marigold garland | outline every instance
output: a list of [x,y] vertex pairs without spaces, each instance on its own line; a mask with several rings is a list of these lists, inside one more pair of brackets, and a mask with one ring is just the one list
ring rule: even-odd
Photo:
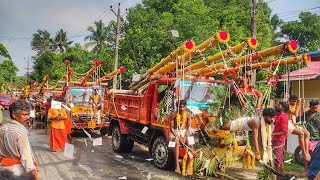
[[293,53],[294,55],[296,53],[298,49],[298,45],[296,41],[295,40],[291,40],[288,45],[288,48],[289,52]]
[[309,54],[304,54],[303,56],[304,62],[307,66],[311,61],[311,58]]
[[221,31],[217,33],[216,36],[217,40],[221,43],[227,43],[230,39],[230,34],[224,31]]
[[188,52],[190,52],[194,51],[195,47],[195,42],[190,40],[188,41],[186,41],[183,46],[184,50]]
[[253,37],[251,37],[247,39],[247,42],[250,48],[255,49],[256,49],[258,45],[258,41]]
[[182,116],[183,116],[181,121],[181,116],[178,112],[176,116],[177,124],[179,129],[186,124],[187,118],[187,113],[185,112],[183,112]]

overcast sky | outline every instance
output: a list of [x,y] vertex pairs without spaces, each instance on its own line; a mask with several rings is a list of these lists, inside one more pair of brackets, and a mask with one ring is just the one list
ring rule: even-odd
[[[35,52],[31,50],[30,44],[33,34],[39,29],[46,30],[51,33],[52,38],[57,31],[61,28],[68,32],[68,37],[75,42],[83,42],[84,35],[88,35],[86,28],[96,20],[102,19],[106,24],[112,20],[116,20],[116,16],[110,11],[110,5],[113,5],[115,12],[117,9],[119,1],[121,4],[122,13],[124,14],[126,8],[131,7],[138,3],[141,3],[141,0],[0,0],[0,43],[4,44],[8,50],[19,71],[18,75],[23,75],[26,73],[27,61],[28,58],[35,54]],[[308,9],[319,14],[320,10],[320,0],[266,0],[273,11],[286,21],[295,20],[297,19],[300,10]]]

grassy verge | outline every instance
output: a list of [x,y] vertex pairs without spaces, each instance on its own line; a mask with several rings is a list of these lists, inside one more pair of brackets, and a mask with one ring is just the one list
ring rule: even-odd
[[289,163],[285,163],[285,167],[284,168],[286,173],[290,173],[292,172],[296,174],[296,173],[298,174],[302,174],[304,171],[304,167],[299,164],[295,162],[294,157],[293,155],[286,152],[285,155],[285,161],[288,160],[292,159],[293,160]]

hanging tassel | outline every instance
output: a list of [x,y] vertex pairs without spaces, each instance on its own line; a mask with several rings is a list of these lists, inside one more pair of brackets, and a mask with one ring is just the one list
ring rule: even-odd
[[233,141],[233,153],[236,154],[237,153],[239,149],[237,141]]
[[252,146],[248,145],[247,144],[246,149],[243,155],[243,168],[254,168],[255,166],[255,158],[249,154],[246,150],[250,150],[251,152],[251,147]]
[[194,159],[192,159],[194,158],[190,159],[189,166],[189,174],[188,175],[192,176],[193,174],[193,173]]
[[185,154],[182,161],[182,176],[186,176],[187,163],[188,155],[188,149],[186,149]]
[[255,157],[254,156],[250,156],[251,158],[251,168],[255,168]]

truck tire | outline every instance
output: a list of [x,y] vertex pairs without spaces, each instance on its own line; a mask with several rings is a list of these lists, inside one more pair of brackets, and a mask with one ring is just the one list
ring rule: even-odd
[[126,135],[121,134],[119,126],[115,126],[112,131],[112,147],[114,151],[120,153],[124,152],[124,150],[126,146],[127,142],[126,141]]
[[154,160],[154,164],[157,165],[155,166],[161,169],[168,169],[172,167],[173,155],[173,153],[170,149],[169,151],[168,145],[166,139],[162,136],[158,136],[154,141],[152,147],[152,156]]
[[126,138],[126,147],[124,149],[124,153],[130,153],[132,150],[134,146],[134,141],[130,139]]
[[294,154],[294,158],[297,163],[303,166],[304,166],[304,160],[302,156],[302,151],[299,145],[295,150]]

